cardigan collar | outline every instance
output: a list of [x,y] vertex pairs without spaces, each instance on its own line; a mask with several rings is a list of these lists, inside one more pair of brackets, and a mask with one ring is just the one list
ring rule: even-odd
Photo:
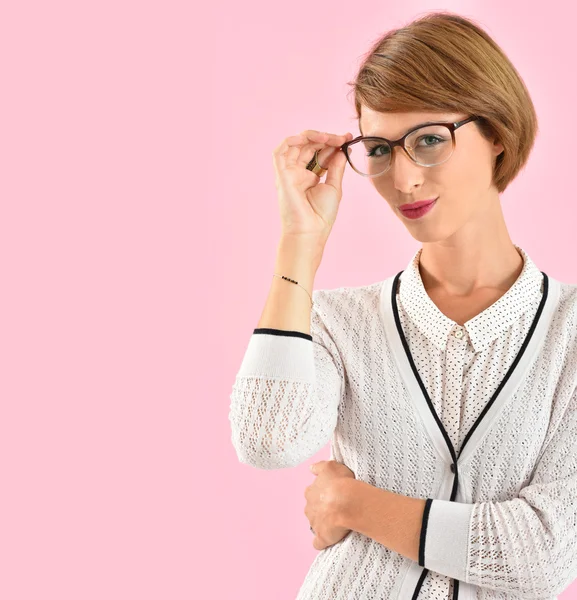
[[[523,269],[511,288],[493,304],[463,325],[475,352],[484,350],[512,324],[528,311],[534,311],[539,303],[542,293],[543,275],[525,251],[514,244],[524,261]],[[462,328],[457,323],[442,313],[426,292],[420,275],[419,264],[422,247],[414,255],[400,277],[399,303],[420,331],[424,335],[441,350],[446,350],[448,338],[452,330]]]

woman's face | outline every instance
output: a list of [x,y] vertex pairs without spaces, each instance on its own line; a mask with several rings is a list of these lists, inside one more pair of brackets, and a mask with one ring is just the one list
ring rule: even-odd
[[[498,196],[498,191],[492,183],[492,175],[496,157],[504,150],[502,145],[489,141],[480,134],[474,121],[455,129],[455,147],[451,156],[445,163],[431,167],[423,167],[413,162],[401,147],[394,148],[391,167],[382,175],[369,179],[379,193],[389,204],[394,213],[403,223],[414,238],[422,242],[432,242],[446,239],[485,210],[489,210]],[[363,135],[384,137],[390,140],[397,140],[410,129],[426,121],[455,122],[471,116],[464,113],[415,112],[389,113],[376,112],[362,105],[360,123]],[[433,198],[438,198],[432,209],[420,218],[410,219],[400,211],[399,205]]]

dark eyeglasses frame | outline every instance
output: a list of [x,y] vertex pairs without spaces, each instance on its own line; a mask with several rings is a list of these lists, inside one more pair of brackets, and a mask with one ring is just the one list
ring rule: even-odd
[[[423,127],[442,125],[447,127],[451,133],[452,141],[452,153],[456,144],[454,132],[456,129],[467,123],[480,119],[480,117],[474,115],[457,122],[433,122],[426,125],[420,125],[415,127],[410,130],[402,137],[396,140],[389,140],[383,137],[371,136],[359,136],[343,144],[340,148],[345,154],[348,162],[355,172],[364,177],[377,177],[387,172],[393,163],[394,157],[393,149],[397,146],[402,147],[405,152],[414,163],[421,166],[428,167],[436,166],[445,162],[450,158],[450,156],[444,161],[435,165],[422,165],[413,158],[407,150],[405,143],[406,138],[413,132]],[[391,159],[389,165],[386,170],[376,175],[371,175],[360,172],[354,166],[349,158],[348,147],[362,140],[381,141],[385,141],[391,149]]]

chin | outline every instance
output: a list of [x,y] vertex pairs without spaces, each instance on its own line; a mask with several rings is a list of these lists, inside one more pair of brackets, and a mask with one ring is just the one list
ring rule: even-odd
[[415,226],[412,228],[410,222],[406,229],[415,240],[422,243],[431,243],[440,242],[447,239],[451,236],[451,233],[446,231],[442,231],[440,227],[433,224],[429,224],[425,225],[424,222],[421,227],[416,226],[418,222],[415,222]]
[[419,231],[417,232],[408,230],[409,232],[414,239],[419,242],[424,243],[432,243],[441,241],[445,239],[445,237],[441,237],[432,235],[428,232]]

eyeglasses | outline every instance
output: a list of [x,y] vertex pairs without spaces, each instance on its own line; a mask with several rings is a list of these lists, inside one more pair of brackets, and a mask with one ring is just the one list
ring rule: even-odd
[[454,131],[463,125],[481,118],[477,116],[472,116],[467,119],[452,123],[434,122],[419,126],[407,132],[402,138],[392,141],[382,137],[366,136],[360,136],[342,145],[341,149],[345,154],[349,163],[354,170],[362,176],[372,178],[384,174],[390,167],[392,163],[392,151],[395,146],[401,146],[412,161],[421,166],[430,167],[445,163],[452,154],[456,144]]

